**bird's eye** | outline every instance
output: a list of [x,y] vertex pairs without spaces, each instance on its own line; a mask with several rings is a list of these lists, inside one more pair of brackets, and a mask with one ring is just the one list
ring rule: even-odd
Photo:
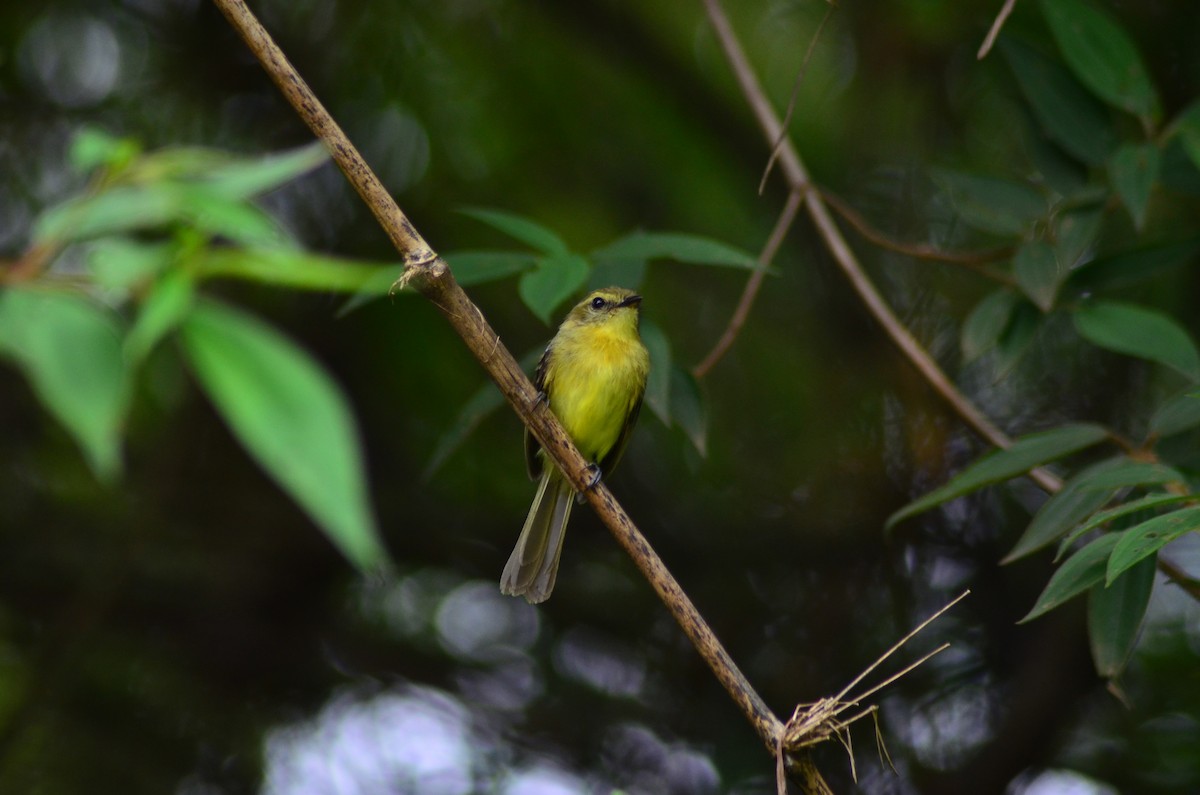
[[595,297],[591,302],[591,307],[595,310],[599,310],[603,308],[606,304],[605,298],[600,297]]

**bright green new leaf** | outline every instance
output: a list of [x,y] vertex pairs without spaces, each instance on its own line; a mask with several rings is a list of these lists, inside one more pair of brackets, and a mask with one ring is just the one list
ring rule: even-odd
[[1200,380],[1200,354],[1185,330],[1170,317],[1160,312],[1129,303],[1110,301],[1093,301],[1086,304],[1074,313],[1075,326],[1080,335],[1097,346],[1120,353],[1150,360],[1173,368],[1193,381]]
[[373,297],[387,294],[391,286],[402,273],[402,266],[397,263],[384,264],[366,263],[313,254],[299,249],[256,248],[209,248],[193,257],[198,275],[201,279],[222,278],[235,278],[284,288],[338,292],[365,292]]
[[1115,491],[1090,488],[1091,481],[1098,476],[1129,463],[1129,459],[1123,455],[1094,463],[1066,481],[1062,489],[1048,498],[1034,516],[1024,533],[1008,554],[1001,560],[1001,564],[1008,564],[1041,549],[1057,540],[1104,505]]
[[213,301],[198,303],[181,328],[185,352],[199,382],[238,439],[265,470],[286,490],[351,562],[364,571],[384,566],[387,560],[368,501],[364,469],[356,426],[346,399],[329,375],[304,351],[259,319]]
[[1155,553],[1164,546],[1188,533],[1200,528],[1200,506],[1193,506],[1155,517],[1123,532],[1120,543],[1113,550],[1107,566],[1107,582],[1110,584],[1124,572],[1148,556]]
[[948,195],[965,223],[980,230],[1006,236],[1026,233],[1036,221],[1047,213],[1046,199],[1036,190],[1022,182],[937,169],[933,173],[934,179]]
[[1108,112],[1067,70],[1026,43],[1008,36],[1000,38],[1000,49],[1014,74],[1021,90],[1046,135],[1070,154],[1087,164],[1098,165],[1105,161],[1118,139]]
[[543,322],[551,324],[556,310],[564,301],[578,292],[586,282],[589,274],[589,263],[581,256],[569,253],[540,258],[536,269],[523,274],[518,283],[518,293],[525,304]]
[[699,385],[695,378],[686,369],[676,366],[670,370],[670,384],[671,417],[674,424],[679,426],[686,434],[698,453],[703,457],[707,455],[708,410]]
[[286,152],[270,154],[255,158],[238,158],[207,169],[199,176],[206,190],[230,200],[244,200],[274,190],[325,163],[329,158],[323,144],[315,142]]
[[989,293],[977,304],[965,320],[960,335],[960,342],[964,358],[968,362],[976,359],[994,347],[1009,324],[1014,310],[1018,302],[1017,296],[1010,290],[1002,288]]
[[1179,395],[1165,402],[1154,414],[1149,423],[1149,433],[1157,437],[1167,437],[1193,428],[1200,424],[1200,399],[1190,389],[1187,393]]
[[225,238],[241,246],[266,248],[275,247],[298,248],[292,238],[274,218],[252,203],[239,199],[232,199],[205,187],[184,185],[174,187],[178,195],[180,220],[212,236]]
[[183,270],[177,269],[164,274],[147,295],[140,308],[137,319],[126,338],[124,346],[125,355],[130,362],[137,362],[144,358],[161,339],[180,325],[191,309],[195,292],[195,286],[192,274]]
[[1053,306],[1059,286],[1066,273],[1066,269],[1060,266],[1053,248],[1042,241],[1030,241],[1021,245],[1014,258],[1014,269],[1018,284],[1028,297],[1044,312],[1048,312]]
[[1032,609],[1017,623],[1026,623],[1057,607],[1086,590],[1103,581],[1109,556],[1122,538],[1122,533],[1110,533],[1099,536],[1066,560],[1054,573]]
[[1122,200],[1139,230],[1143,228],[1150,195],[1159,174],[1160,160],[1160,153],[1157,147],[1152,144],[1126,144],[1118,149],[1109,161],[1109,175],[1113,187]]
[[1041,0],[1042,12],[1066,61],[1079,80],[1099,97],[1112,105],[1147,119],[1152,119],[1159,114],[1158,98],[1148,72],[1130,37],[1113,18],[1087,0]]
[[1088,614],[1089,637],[1093,659],[1099,676],[1110,679],[1119,675],[1127,664],[1136,642],[1154,583],[1156,568],[1153,556],[1146,559],[1108,586],[1094,585],[1089,593]]
[[140,151],[140,146],[135,140],[128,138],[117,138],[96,127],[86,125],[74,135],[68,154],[69,163],[77,173],[86,174],[99,167],[114,169],[119,168],[132,160]]
[[95,283],[102,288],[127,292],[143,282],[148,282],[172,263],[179,253],[179,245],[175,241],[159,243],[145,243],[121,236],[100,238],[88,245],[87,264]]
[[468,208],[459,211],[463,214],[482,222],[546,255],[565,255],[570,253],[566,243],[553,231],[527,218],[510,213],[480,208]]
[[649,352],[651,364],[646,387],[644,402],[667,427],[671,426],[671,411],[670,394],[672,363],[672,353],[668,337],[654,322],[644,318],[640,322],[640,331],[641,337]]
[[80,296],[60,292],[12,288],[0,293],[0,354],[18,363],[44,407],[65,427],[81,447],[98,479],[111,482],[120,472],[120,433],[130,395],[121,345],[122,329],[110,311]]
[[1195,495],[1177,495],[1161,493],[1153,493],[1095,514],[1065,537],[1060,544],[1055,560],[1061,559],[1078,539],[1095,529],[1103,525],[1143,511],[1150,511],[1160,508],[1197,500]]
[[655,233],[636,231],[592,252],[592,257],[597,261],[626,261],[645,262],[656,259],[671,259],[689,264],[708,265],[753,269],[758,267],[757,259],[753,255],[714,240],[694,235],[679,233]]
[[120,186],[95,195],[79,196],[48,209],[35,221],[33,234],[35,245],[61,245],[103,235],[162,227],[178,217],[182,206],[182,197],[176,187],[164,184],[152,184],[143,186]]
[[899,522],[948,501],[989,485],[1007,480],[1033,468],[1083,450],[1108,438],[1108,431],[1099,425],[1079,423],[1027,435],[1017,439],[1009,449],[990,452],[964,470],[941,487],[927,494],[896,512],[887,521],[885,526],[889,529]]

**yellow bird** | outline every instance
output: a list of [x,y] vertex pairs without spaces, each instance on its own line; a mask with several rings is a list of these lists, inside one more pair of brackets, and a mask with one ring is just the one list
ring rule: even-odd
[[[594,471],[593,486],[612,471],[624,451],[641,406],[649,370],[649,355],[638,334],[640,295],[624,288],[609,287],[592,292],[570,311],[540,359],[533,382]],[[524,596],[529,603],[545,602],[554,587],[565,532],[575,492],[558,468],[546,458],[535,438],[525,430],[526,463],[531,480],[540,478],[534,500],[516,545],[503,572],[500,585],[503,594]]]

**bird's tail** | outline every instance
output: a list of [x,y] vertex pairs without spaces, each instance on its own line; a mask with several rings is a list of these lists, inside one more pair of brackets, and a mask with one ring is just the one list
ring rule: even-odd
[[555,584],[566,527],[573,502],[573,489],[557,468],[547,462],[529,513],[517,543],[505,567],[500,584],[501,592],[508,595],[522,595],[529,603],[541,603],[549,597]]

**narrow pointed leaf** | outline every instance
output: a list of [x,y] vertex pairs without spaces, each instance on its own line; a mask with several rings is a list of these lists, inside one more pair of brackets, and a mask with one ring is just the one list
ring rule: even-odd
[[885,523],[888,528],[909,517],[988,485],[1004,481],[1026,472],[1035,467],[1058,459],[1095,445],[1109,437],[1105,428],[1094,424],[1080,423],[1028,435],[1020,438],[1007,450],[992,451],[968,467],[941,487],[927,494],[893,514]]
[[1048,312],[1053,306],[1059,286],[1066,274],[1066,269],[1060,266],[1054,249],[1046,243],[1039,241],[1030,241],[1021,245],[1014,258],[1014,270],[1018,284],[1032,302],[1044,312]]
[[1005,36],[1000,38],[1000,48],[1038,122],[1049,138],[1082,162],[1092,165],[1102,164],[1117,144],[1118,139],[1107,109],[1099,102],[1060,64],[1018,39]]
[[569,251],[565,242],[553,231],[527,218],[511,213],[480,208],[468,208],[459,211],[463,214],[488,225],[546,255],[566,255]]
[[1192,260],[1200,250],[1200,236],[1182,240],[1155,244],[1093,260],[1072,271],[1066,285],[1072,293],[1079,295],[1101,291],[1119,290],[1155,278],[1164,272],[1181,266]]
[[352,563],[365,571],[385,566],[387,557],[378,536],[368,499],[362,456],[355,423],[344,395],[327,373],[304,351],[258,318],[208,300],[197,305],[181,329],[185,352],[198,380],[234,434],[269,475],[276,480]]
[[1028,527],[1009,553],[1001,560],[1001,564],[1007,564],[1024,557],[1056,541],[1103,506],[1115,491],[1089,488],[1088,484],[1094,477],[1130,462],[1124,455],[1092,464],[1065,482],[1062,489],[1048,498],[1033,517]]
[[629,234],[591,253],[596,261],[627,260],[644,262],[655,259],[672,259],[683,263],[754,269],[758,267],[757,259],[753,255],[720,242],[699,236],[681,233],[654,233],[638,231]]
[[1147,207],[1153,187],[1158,178],[1160,165],[1160,153],[1157,147],[1151,144],[1126,144],[1117,150],[1109,161],[1109,171],[1111,183],[1132,217],[1136,227],[1140,230],[1144,227]]
[[1159,114],[1158,98],[1148,72],[1132,40],[1119,24],[1106,13],[1087,0],[1041,0],[1042,12],[1065,59],[1076,76],[1097,96],[1114,106],[1148,119],[1155,117]]
[[969,362],[974,360],[996,346],[1002,334],[1009,324],[1019,298],[1008,289],[998,289],[987,295],[978,303],[965,320],[961,331],[960,342],[964,359]]
[[121,348],[122,329],[110,311],[79,296],[57,292],[13,288],[0,293],[0,354],[17,362],[41,403],[67,430],[82,449],[94,473],[101,481],[112,482],[120,472],[120,433],[129,400],[128,380]]
[[651,364],[644,399],[646,404],[667,427],[671,427],[671,391],[672,355],[669,339],[657,325],[646,319],[642,319],[640,325],[640,335],[649,352]]
[[1123,532],[1120,543],[1114,548],[1107,567],[1107,582],[1111,584],[1121,574],[1148,556],[1153,554],[1167,544],[1200,527],[1200,506],[1182,509],[1153,518]]
[[708,410],[699,385],[691,373],[680,367],[672,367],[671,372],[670,396],[671,400],[671,416],[673,423],[683,430],[697,451],[702,457],[707,455]]
[[274,190],[325,163],[330,158],[322,143],[316,142],[286,152],[274,153],[252,159],[240,158],[205,170],[201,176],[205,189],[229,199],[247,199]]
[[135,363],[144,358],[161,339],[181,324],[191,309],[194,297],[194,280],[190,273],[180,270],[173,270],[164,275],[154,286],[141,305],[137,318],[125,340],[124,351],[127,359]]
[[1101,472],[1096,473],[1079,483],[1079,488],[1087,490],[1107,490],[1140,486],[1157,485],[1184,481],[1184,477],[1178,470],[1162,464],[1130,460],[1124,460],[1118,464]]
[[195,262],[200,278],[232,278],[292,289],[338,292],[362,292],[374,296],[385,295],[404,270],[399,263],[367,263],[313,254],[302,250],[267,248],[210,248],[196,256]]
[[1153,587],[1156,569],[1154,556],[1150,556],[1108,586],[1096,584],[1089,593],[1088,616],[1089,639],[1094,663],[1099,676],[1111,679],[1116,677],[1123,671],[1135,646]]
[[1167,437],[1193,428],[1200,424],[1200,398],[1190,391],[1188,393],[1180,395],[1164,403],[1153,415],[1149,424],[1149,432],[1156,437]]
[[450,265],[456,281],[463,286],[468,286],[496,281],[533,269],[537,263],[537,256],[522,252],[500,251],[458,251],[443,256]]
[[1103,581],[1109,556],[1122,538],[1122,533],[1111,533],[1099,536],[1065,561],[1054,573],[1029,613],[1017,623],[1026,623],[1046,613]]
[[543,322],[550,324],[555,312],[564,301],[574,295],[585,284],[589,274],[589,265],[581,256],[569,253],[541,258],[536,269],[523,274],[518,283],[518,293],[528,308]]
[[1061,559],[1078,539],[1099,527],[1143,511],[1151,511],[1156,509],[1194,501],[1198,498],[1194,495],[1178,495],[1154,493],[1095,514],[1065,537],[1061,543],[1055,561]]
[[1133,304],[1111,301],[1094,301],[1086,304],[1074,313],[1075,326],[1080,335],[1097,346],[1120,353],[1158,362],[1174,369],[1193,381],[1200,380],[1200,354],[1186,331],[1171,318],[1163,313]]

